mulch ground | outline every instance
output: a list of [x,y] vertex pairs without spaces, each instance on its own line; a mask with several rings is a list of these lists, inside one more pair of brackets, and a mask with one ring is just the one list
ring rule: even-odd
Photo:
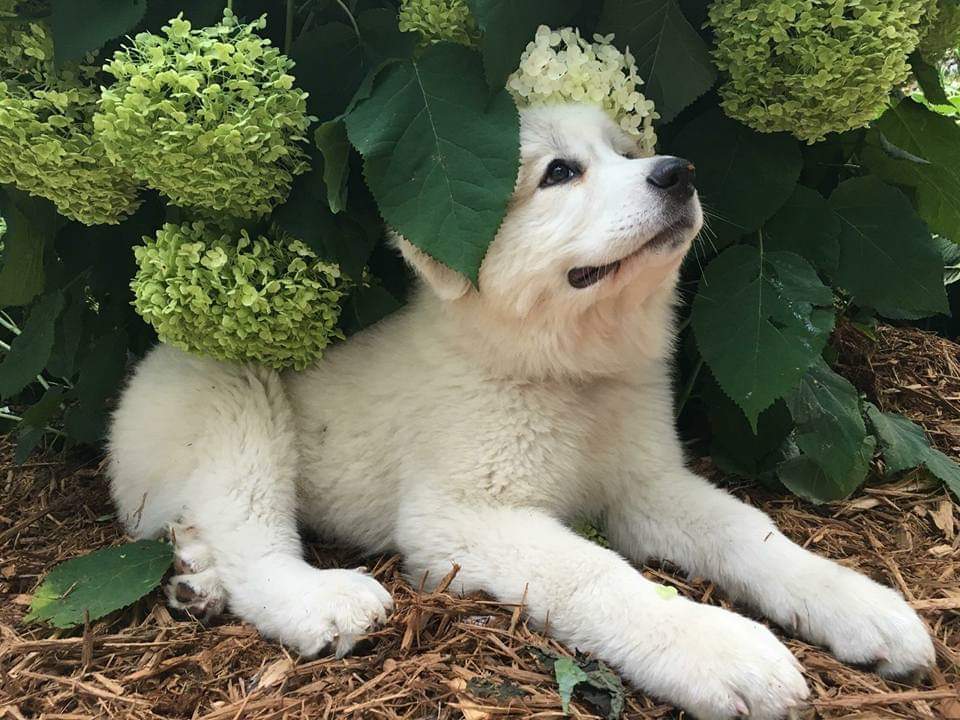
[[[53,564],[124,539],[114,519],[99,458],[71,455],[12,466],[10,445],[0,438],[0,718],[198,718],[222,720],[285,718],[547,718],[563,716],[556,686],[532,649],[545,647],[569,655],[564,647],[525,625],[519,608],[499,605],[483,597],[459,598],[442,592],[422,593],[402,580],[397,556],[363,560],[342,549],[309,543],[308,553],[320,567],[367,564],[393,594],[397,606],[387,626],[371,636],[357,654],[344,659],[300,660],[229,616],[210,627],[170,614],[157,591],[132,607],[73,633],[22,624],[31,593]],[[960,718],[960,511],[943,487],[913,473],[893,483],[869,485],[846,502],[821,507],[740,485],[734,492],[768,512],[794,541],[898,588],[926,620],[935,638],[939,667],[919,685],[900,685],[841,664],[819,648],[784,637],[803,665],[814,699],[802,718],[878,720],[882,718]],[[925,426],[940,449],[960,459],[960,347],[914,330],[881,328],[874,343],[847,326],[838,332],[841,370],[883,410],[900,411]],[[643,572],[702,602],[728,605],[713,585],[666,568],[648,567]],[[647,720],[684,717],[676,709],[632,692],[623,717]],[[591,706],[575,702],[569,710],[573,717],[595,718]]]

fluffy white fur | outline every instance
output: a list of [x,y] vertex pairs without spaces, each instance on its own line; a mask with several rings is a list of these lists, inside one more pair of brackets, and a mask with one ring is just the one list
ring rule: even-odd
[[[303,560],[296,521],[372,552],[400,550],[410,576],[438,581],[457,562],[459,590],[483,590],[508,603],[525,600],[527,613],[562,641],[614,664],[632,684],[708,720],[747,715],[757,720],[782,718],[808,695],[795,658],[766,628],[742,616],[660,592],[630,563],[663,558],[708,579],[787,629],[830,649],[845,662],[875,663],[883,675],[902,676],[927,669],[935,658],[925,625],[896,592],[789,542],[764,515],[688,471],[674,426],[669,370],[677,267],[702,222],[697,198],[674,200],[645,180],[660,158],[630,159],[631,142],[597,109],[563,106],[525,111],[522,120],[522,170],[508,215],[481,268],[479,291],[399,238],[396,243],[426,282],[406,309],[329,351],[322,362],[305,372],[285,374],[189,356],[170,347],[158,347],[137,367],[114,418],[110,470],[115,501],[134,536],[157,536],[172,529],[178,546],[178,573],[169,584],[170,603],[208,616],[228,607],[263,633],[309,655],[331,647],[341,654],[391,610],[390,594],[361,570],[317,570]],[[573,289],[567,271],[623,259],[670,226],[676,244],[631,256],[617,271],[589,288]],[[572,533],[565,524],[582,515],[604,517],[614,551],[602,548]],[[540,188],[540,178],[553,158],[575,159],[585,172],[567,184]]]

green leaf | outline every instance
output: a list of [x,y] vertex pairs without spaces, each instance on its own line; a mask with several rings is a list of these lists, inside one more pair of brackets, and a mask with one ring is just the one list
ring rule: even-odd
[[4,217],[7,227],[4,237],[3,259],[0,263],[0,307],[25,305],[44,290],[44,257],[47,246],[54,234],[56,213],[51,203],[21,194],[12,194],[8,188],[6,192],[0,191],[0,216]]
[[[558,654],[547,648],[530,648],[532,652],[546,669],[555,674],[564,706],[564,712],[568,712],[570,699],[573,692],[589,703],[609,720],[618,720],[622,715],[625,704],[626,694],[623,684],[617,674],[601,661],[588,658],[577,651],[574,659]],[[676,596],[675,591],[663,597],[668,600]]]
[[98,443],[105,435],[108,412],[107,401],[120,387],[126,371],[127,359],[127,337],[123,331],[114,331],[97,338],[80,363],[78,379],[73,392],[79,402],[65,414],[64,427],[68,435],[77,442]]
[[136,542],[103,549],[65,562],[52,569],[36,592],[25,620],[29,622],[43,621],[59,628],[69,628],[84,624],[84,612],[88,612],[91,621],[129,605],[157,587],[172,561],[173,553],[170,544],[151,540],[141,540]]
[[755,231],[788,201],[796,187],[802,165],[802,157],[797,141],[786,134],[760,134],[725,116],[717,107],[688,123],[668,146],[671,154],[689,159],[696,165],[697,187],[712,227],[719,232],[739,236]]
[[883,413],[871,403],[866,403],[867,415],[880,440],[887,474],[892,474],[923,465],[936,477],[946,484],[960,500],[960,467],[941,451],[931,447],[922,428],[906,418],[895,414]]
[[357,23],[360,30],[362,45],[367,66],[371,68],[393,59],[406,59],[412,56],[418,42],[417,34],[399,31],[396,10],[385,8],[375,8],[360,13],[357,17]]
[[361,219],[342,212],[334,215],[329,208],[334,203],[328,198],[327,171],[326,163],[311,149],[312,169],[295,180],[287,200],[274,214],[274,219],[283,230],[302,240],[313,249],[321,260],[338,264],[345,275],[356,280],[361,278],[363,269],[380,234],[365,226]]
[[557,683],[562,705],[563,713],[569,714],[569,706],[574,688],[579,684],[588,680],[588,676],[580,666],[571,658],[563,657],[555,661],[554,666],[555,679]]
[[914,75],[928,103],[947,105],[949,101],[944,90],[939,71],[936,67],[924,61],[919,52],[915,52],[909,59]]
[[31,310],[21,333],[12,341],[10,350],[0,365],[0,398],[10,398],[18,393],[31,382],[44,368],[53,348],[55,336],[55,324],[63,306],[63,296],[59,290],[42,297]]
[[440,43],[427,49],[420,58],[386,67],[379,76],[370,96],[357,104],[346,120],[349,139],[364,157],[364,174],[385,221],[428,255],[477,282],[480,264],[500,225],[513,190],[519,164],[519,120],[513,101],[505,90],[498,91],[490,101],[479,56],[466,48]]
[[289,56],[297,63],[293,72],[296,78],[296,84],[308,93],[307,108],[311,114],[318,117],[321,122],[332,119],[340,115],[363,80],[368,70],[360,41],[351,26],[338,22],[333,22],[312,28],[301,34],[293,44]]
[[834,319],[832,310],[816,308],[832,304],[833,294],[818,278],[813,268],[802,258],[792,253],[779,251],[766,253],[752,246],[738,245],[723,251],[706,269],[692,307],[691,323],[700,352],[723,390],[743,411],[755,432],[759,414],[794,387],[807,369],[819,356],[826,344]]
[[481,43],[485,73],[490,87],[496,90],[503,87],[508,76],[517,68],[520,56],[527,44],[533,40],[537,28],[541,25],[556,27],[567,25],[580,8],[580,0],[466,0],[471,12],[484,34]]
[[340,119],[322,123],[315,132],[315,144],[323,156],[323,180],[325,185],[327,200],[331,212],[337,213],[343,210],[346,206],[348,166],[350,147],[344,123]]
[[905,310],[926,315],[949,310],[943,283],[943,268],[941,254],[928,229],[916,214],[907,198],[898,190],[871,176],[844,180],[830,197],[830,206],[841,219],[840,256],[838,268],[834,275],[835,281],[852,295],[858,304],[873,307],[883,314],[890,314]]
[[97,50],[109,40],[124,34],[131,30],[143,19],[147,4],[146,0],[89,0],[85,3],[74,0],[51,0],[50,24],[54,42],[55,61],[57,65],[82,59],[86,54]]
[[343,330],[348,335],[358,332],[378,322],[401,307],[402,303],[384,288],[377,285],[367,287],[359,287],[354,290],[343,304],[340,323]]
[[50,387],[45,393],[41,399],[24,412],[22,421],[18,427],[18,439],[14,455],[14,463],[20,465],[25,461],[42,440],[47,431],[46,427],[59,411],[63,403],[64,393],[60,388]]
[[716,381],[710,378],[702,386],[701,395],[707,410],[711,431],[710,455],[717,466],[725,473],[770,484],[778,463],[784,459],[784,445],[794,425],[788,409],[781,399],[759,414],[756,432],[750,426],[741,410],[720,388]]
[[383,65],[411,57],[417,41],[416,35],[402,32],[397,28],[396,12],[381,7],[361,12],[356,19],[360,33],[359,37],[352,26],[339,22],[333,22],[317,26],[301,34],[293,44],[289,56],[297,63],[294,71],[298,86],[308,92],[307,106],[310,112],[322,122],[337,118],[347,111],[355,94],[362,91],[365,84],[372,81]]
[[636,59],[639,76],[645,80],[644,94],[654,101],[664,123],[669,122],[682,110],[710,89],[716,81],[716,73],[705,43],[688,21],[675,0],[605,0],[597,31],[602,34],[615,33],[618,44],[628,46]]
[[782,483],[796,494],[813,502],[828,502],[846,497],[862,483],[866,476],[875,446],[875,439],[867,434],[861,413],[859,395],[856,389],[845,379],[831,370],[822,359],[818,360],[803,377],[797,388],[786,397],[786,402],[796,425],[795,443],[803,455],[785,461],[778,467],[778,475]]
[[839,237],[841,229],[840,221],[824,198],[817,191],[798,185],[784,206],[765,223],[763,231],[765,248],[769,250],[780,250],[793,252],[805,258],[821,272],[828,276],[836,270],[839,262]]
[[904,99],[875,122],[874,126],[890,144],[925,162],[912,162],[892,157],[880,147],[872,144],[865,147],[863,160],[872,171],[889,182],[914,188],[919,214],[932,230],[960,244],[960,127],[955,119],[943,116],[910,99]]

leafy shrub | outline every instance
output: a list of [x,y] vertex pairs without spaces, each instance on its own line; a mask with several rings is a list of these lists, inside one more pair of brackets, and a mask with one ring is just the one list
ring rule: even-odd
[[160,340],[192,352],[227,360],[251,360],[279,368],[292,366],[301,370],[318,357],[333,338],[343,337],[336,329],[345,285],[336,265],[319,262],[315,254],[301,241],[279,234],[252,237],[245,228],[230,234],[198,221],[181,225],[167,224],[134,251],[139,269],[132,283],[135,307],[142,317],[154,326]]
[[[691,159],[711,227],[683,271],[678,397],[681,423],[723,469],[821,502],[845,497],[868,479],[874,458],[899,471],[922,465],[960,494],[960,470],[927,446],[919,428],[876,411],[831,367],[838,325],[868,333],[880,319],[957,328],[942,317],[960,302],[953,271],[960,234],[960,97],[956,97],[956,0],[715,0],[712,4],[671,0],[404,0],[400,3],[296,3],[290,17],[266,0],[237,2],[245,13],[269,12],[269,22],[241,23],[216,0],[83,3],[0,0],[0,36],[19,40],[0,43],[3,89],[0,112],[0,214],[6,221],[0,265],[0,424],[18,434],[18,460],[43,441],[96,442],[128,362],[160,337],[197,353],[302,368],[341,336],[361,330],[401,304],[409,277],[384,238],[382,221],[472,282],[506,212],[518,171],[518,106],[572,100],[597,103],[650,150]],[[38,173],[9,159],[37,153],[41,136],[71,150],[43,162]],[[94,51],[110,59],[99,74],[86,57]],[[146,184],[142,205],[134,211],[135,182]],[[29,103],[30,122],[9,120]]]
[[116,169],[107,161],[103,146],[92,137],[92,120],[100,94],[93,81],[97,69],[88,65],[76,64],[58,70],[54,68],[53,45],[49,30],[40,22],[17,24],[9,22],[15,2],[4,0],[0,4],[0,184],[10,183],[27,192],[51,200],[65,217],[88,224],[119,222],[135,210],[137,190],[129,175]]
[[939,0],[929,11],[923,23],[919,51],[927,62],[936,63],[952,52],[957,54],[957,49],[960,45],[960,3],[956,3],[951,0]]
[[709,22],[716,35],[715,61],[726,77],[719,90],[727,114],[762,132],[786,131],[810,143],[823,139],[825,135],[864,126],[882,113],[892,88],[905,81],[911,71],[906,58],[918,47],[921,15],[930,0],[878,0],[829,2],[825,0],[718,0],[710,6]]
[[163,27],[164,36],[140,32],[130,46],[116,52],[103,68],[115,78],[115,83],[104,90],[94,124],[97,139],[102,142],[111,161],[166,196],[176,205],[214,210],[241,217],[264,215],[286,198],[293,178],[310,168],[301,144],[311,120],[306,111],[306,93],[294,87],[293,62],[256,33],[267,25],[265,18],[244,25],[227,9],[220,24],[193,30],[189,21],[179,16]]

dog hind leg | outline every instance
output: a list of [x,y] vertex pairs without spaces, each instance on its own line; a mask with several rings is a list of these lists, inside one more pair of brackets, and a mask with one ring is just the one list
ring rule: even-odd
[[354,570],[317,570],[304,561],[296,524],[297,444],[292,413],[279,376],[272,371],[191,357],[170,348],[159,348],[142,363],[123,397],[115,417],[111,441],[112,494],[134,535],[160,535],[172,522],[184,538],[178,553],[182,567],[167,591],[172,605],[209,617],[225,601],[234,613],[256,626],[261,633],[310,656],[332,646],[342,655],[389,611],[391,596],[370,576]]

